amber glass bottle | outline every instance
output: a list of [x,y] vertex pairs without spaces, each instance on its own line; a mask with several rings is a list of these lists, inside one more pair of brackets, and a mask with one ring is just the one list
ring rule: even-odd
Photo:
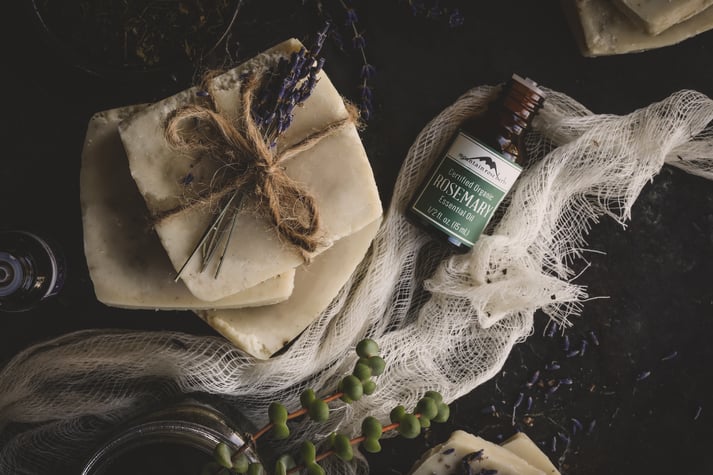
[[518,177],[526,160],[523,139],[532,120],[544,102],[544,94],[534,81],[513,75],[484,113],[475,116],[464,122],[447,149],[445,155],[438,160],[426,179],[417,190],[406,210],[408,219],[432,232],[455,249],[465,252],[474,245],[503,199]]
[[56,243],[42,238],[36,234],[25,231],[13,230],[1,230],[0,235],[0,312],[16,312],[28,310],[32,308],[42,301],[57,294],[63,286],[65,277],[65,260]]

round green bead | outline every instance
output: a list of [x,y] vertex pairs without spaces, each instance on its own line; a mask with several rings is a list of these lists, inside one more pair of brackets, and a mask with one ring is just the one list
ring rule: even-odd
[[418,419],[415,415],[411,414],[406,414],[399,420],[400,424],[397,429],[400,434],[405,438],[410,439],[416,438],[420,434],[421,430],[421,425]]
[[232,457],[232,462],[233,470],[240,474],[244,474],[247,472],[249,465],[249,461],[246,454],[243,452],[237,453]]
[[319,464],[315,463],[311,463],[311,464],[306,465],[307,474],[310,475],[326,475],[325,471]]
[[278,458],[277,462],[283,463],[287,470],[289,470],[297,466],[297,465],[294,459],[291,455],[287,454],[283,454]]
[[334,441],[334,450],[337,456],[344,461],[348,461],[352,460],[353,456],[353,449],[350,442],[349,438],[345,435],[341,434],[337,434]]
[[300,447],[299,451],[301,460],[305,465],[314,462],[316,457],[316,448],[314,444],[310,441],[303,441]]
[[342,379],[342,390],[348,398],[354,401],[358,400],[362,397],[363,393],[363,386],[360,380],[356,377],[352,375],[348,375]]
[[283,461],[278,460],[275,465],[275,469],[273,475],[287,475],[287,468]]
[[247,475],[265,475],[265,472],[263,466],[259,463],[250,463],[247,473]]
[[424,397],[419,400],[415,409],[415,412],[429,419],[434,418],[438,413],[438,406],[435,400],[429,397]]
[[368,358],[379,354],[379,348],[377,343],[372,339],[367,338],[362,340],[358,343],[356,347],[356,351],[359,356]]
[[450,415],[450,406],[442,402],[438,404],[438,411],[437,415],[433,418],[433,422],[442,423],[447,421]]
[[396,423],[400,422],[402,418],[406,415],[406,411],[403,405],[399,405],[392,409],[390,413],[390,420],[392,423]]
[[308,407],[308,414],[311,419],[317,422],[325,422],[329,417],[329,408],[326,402],[320,399],[315,399]]
[[290,430],[286,423],[281,423],[279,424],[275,424],[272,429],[272,433],[273,437],[277,440],[284,440],[288,438],[290,434]]
[[274,402],[269,405],[268,412],[270,422],[274,424],[279,424],[287,422],[288,412],[285,406],[277,402]]
[[431,419],[430,419],[426,417],[422,416],[419,418],[419,422],[421,426],[421,428],[427,428],[431,426]]
[[379,376],[384,372],[386,364],[384,359],[377,355],[368,358],[368,363],[372,371],[372,376]]
[[381,436],[383,427],[379,420],[371,416],[367,416],[362,422],[361,428],[362,430],[362,435],[368,438],[375,439],[379,439]]
[[377,386],[375,382],[371,380],[369,380],[363,382],[363,393],[366,395],[370,395],[374,393],[376,389]]
[[366,438],[362,443],[362,445],[367,452],[372,453],[377,453],[381,451],[381,445],[378,439],[370,438]]
[[439,403],[443,401],[443,399],[442,395],[438,392],[433,390],[428,390],[424,395],[424,397],[429,397],[435,401],[437,403]]
[[372,370],[370,366],[366,364],[361,363],[357,363],[354,368],[353,375],[361,381],[363,382],[369,379],[372,375]]
[[232,468],[233,464],[231,458],[231,450],[226,444],[221,442],[216,445],[213,452],[214,460],[222,467],[228,468]]
[[300,398],[301,406],[306,409],[308,408],[313,401],[317,399],[315,392],[311,389],[306,389],[301,393]]

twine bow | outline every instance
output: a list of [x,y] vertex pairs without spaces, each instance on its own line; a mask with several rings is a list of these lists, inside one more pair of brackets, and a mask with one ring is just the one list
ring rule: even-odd
[[283,164],[292,157],[315,146],[320,141],[355,121],[355,117],[351,110],[348,117],[335,121],[279,152],[270,144],[253,119],[251,111],[256,90],[260,87],[261,77],[251,72],[243,79],[237,118],[232,120],[217,112],[214,102],[209,108],[199,105],[189,105],[176,110],[168,117],[165,129],[165,136],[168,143],[177,150],[195,155],[201,153],[222,164],[211,181],[211,185],[200,195],[200,199],[180,205],[157,216],[159,221],[189,209],[214,203],[222,203],[229,199],[227,206],[238,207],[242,197],[252,197],[260,211],[267,215],[279,236],[297,249],[306,261],[320,244],[320,216],[314,198],[305,187],[287,175]]

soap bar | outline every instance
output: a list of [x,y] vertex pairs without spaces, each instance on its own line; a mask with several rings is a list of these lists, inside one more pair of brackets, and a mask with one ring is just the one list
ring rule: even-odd
[[461,430],[455,430],[447,441],[434,447],[423,455],[410,471],[408,475],[454,475],[462,472],[461,468],[465,458],[471,454],[482,450],[482,456],[477,458],[470,458],[465,461],[471,469],[471,473],[478,473],[482,470],[497,470],[497,475],[542,475],[546,473],[504,448]]
[[239,309],[227,309],[195,312],[205,321],[239,348],[258,359],[266,359],[281,349],[301,333],[327,307],[347,281],[365,255],[382,222],[380,217],[358,231],[339,240],[330,248],[316,257],[309,265],[299,267],[296,273],[294,288],[291,296],[286,301],[273,305]]
[[639,52],[667,46],[673,45],[713,28],[713,8],[709,8],[694,16],[680,23],[669,28],[658,35],[650,35],[632,23],[614,4],[607,0],[562,0],[561,4],[577,42],[581,53],[585,56],[592,57]]
[[146,105],[136,105],[98,112],[90,119],[85,137],[80,174],[80,195],[86,260],[97,299],[106,305],[125,308],[166,309],[236,308],[245,306],[273,304],[287,299],[292,291],[294,274],[291,270],[235,294],[210,303],[197,299],[181,281],[175,282],[173,267],[148,220],[146,206],[129,172],[128,162],[119,135],[118,126],[121,121],[144,109]]
[[[315,252],[316,256],[340,239],[360,230],[380,216],[382,209],[372,171],[355,125],[351,124],[286,162],[286,173],[305,187],[314,197],[321,219],[320,229],[324,244]],[[181,204],[186,191],[183,181],[189,174],[194,177],[194,183],[208,183],[217,165],[176,153],[166,142],[163,134],[166,117],[179,107],[201,101],[196,88],[191,88],[150,106],[122,122],[119,128],[121,139],[127,152],[131,173],[153,217]],[[200,259],[191,259],[181,278],[192,293],[201,300],[213,301],[246,289],[277,275],[290,271],[303,263],[303,258],[292,246],[283,243],[267,220],[248,212],[238,214],[233,236],[218,278],[213,278],[213,262],[205,273],[200,271]],[[344,102],[323,71],[311,96],[296,110],[292,124],[278,143],[278,150],[349,115]],[[202,208],[193,208],[157,222],[155,228],[176,272],[186,262],[212,218],[211,213]],[[241,75],[248,70],[260,68],[303,46],[295,39],[284,42],[239,66],[213,79],[216,106],[219,112],[232,117],[236,116]]]
[[613,0],[616,5],[636,24],[647,31],[649,34],[656,35],[671,27],[700,13],[707,8],[713,5],[713,0]]
[[526,461],[531,465],[541,470],[548,475],[560,475],[560,473],[549,458],[541,450],[534,441],[523,432],[520,431],[499,445]]

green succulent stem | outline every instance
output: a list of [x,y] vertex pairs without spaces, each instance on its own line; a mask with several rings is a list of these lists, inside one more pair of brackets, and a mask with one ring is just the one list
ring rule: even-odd
[[[315,463],[317,463],[337,453],[332,449],[328,450],[318,454],[315,459]],[[382,427],[382,434],[396,429],[400,426],[400,422],[396,422]],[[366,440],[366,437],[362,435],[354,438],[350,439],[350,445],[356,445]],[[291,469],[286,472],[288,475],[291,474],[298,473],[305,468],[302,464]],[[421,415],[417,413],[413,415],[419,419]]]

